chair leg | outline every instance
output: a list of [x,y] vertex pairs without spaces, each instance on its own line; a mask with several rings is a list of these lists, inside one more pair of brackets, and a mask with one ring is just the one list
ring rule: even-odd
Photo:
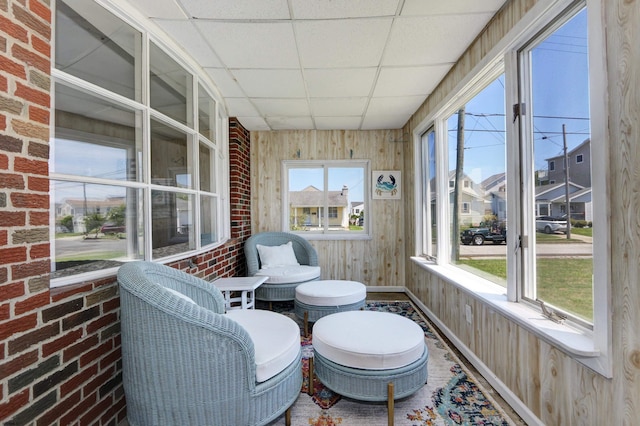
[[308,327],[308,311],[305,311],[304,314],[304,337],[308,337],[309,336]]
[[388,407],[388,426],[393,426],[394,424],[394,386],[393,382],[389,382],[388,385],[388,399],[387,403]]
[[291,426],[291,407],[289,407],[285,412],[285,425],[287,426]]
[[308,386],[308,395],[311,396],[313,395],[314,387],[315,376],[314,369],[314,365],[313,358],[309,358],[309,365]]

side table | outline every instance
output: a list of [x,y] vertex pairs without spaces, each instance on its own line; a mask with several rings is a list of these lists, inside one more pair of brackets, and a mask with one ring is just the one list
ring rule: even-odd
[[[266,281],[270,278],[266,276],[254,276],[252,277],[236,277],[220,278],[212,282],[223,294],[225,298],[226,309],[255,309],[255,290]],[[239,297],[232,297],[232,292],[239,292],[241,293]]]

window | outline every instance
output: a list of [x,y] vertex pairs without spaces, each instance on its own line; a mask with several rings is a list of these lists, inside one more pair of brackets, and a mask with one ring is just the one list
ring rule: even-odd
[[[564,318],[562,324],[585,339],[578,345],[569,344],[548,327],[541,327],[519,308],[510,309],[511,316],[554,342],[581,362],[604,374],[610,374],[610,307],[606,304],[609,278],[607,245],[608,229],[606,210],[606,124],[600,101],[605,76],[591,70],[602,70],[602,28],[587,26],[587,9],[583,3],[558,2],[544,17],[529,15],[527,37],[509,42],[501,55],[496,57],[460,92],[454,93],[415,130],[417,150],[422,158],[416,163],[418,191],[419,252],[432,262],[423,264],[471,291],[481,283],[494,289],[508,300],[542,314],[546,310]],[[430,228],[434,217],[440,221],[440,232],[431,240],[436,231]],[[434,175],[448,184],[432,186]],[[594,40],[599,46],[590,50],[587,44]],[[446,200],[447,206],[439,206],[434,200]],[[556,164],[568,165],[560,170]],[[576,166],[569,160],[573,154]]]
[[[55,67],[52,71],[55,106],[50,165],[51,177],[52,223],[56,224],[52,237],[52,286],[78,281],[78,274],[108,275],[123,262],[136,259],[167,260],[223,241],[228,232],[218,219],[229,211],[221,201],[221,192],[226,179],[218,162],[225,153],[218,134],[222,120],[215,101],[197,75],[186,68],[157,42],[96,3],[77,0],[58,0],[56,4],[55,27]],[[145,102],[141,93],[149,93],[149,103]]]
[[[284,215],[283,230],[290,232],[299,232],[310,238],[356,238],[366,236],[367,220],[369,211],[368,190],[369,163],[365,161],[304,161],[293,160],[283,162],[283,211],[288,212]],[[357,215],[351,213],[351,206],[355,202],[361,206],[361,212]]]

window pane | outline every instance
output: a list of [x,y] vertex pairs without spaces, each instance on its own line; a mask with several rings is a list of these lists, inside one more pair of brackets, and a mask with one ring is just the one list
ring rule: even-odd
[[200,83],[198,86],[198,109],[199,133],[211,141],[216,141],[215,130],[216,132],[215,120],[216,116],[215,109],[215,102],[209,95]]
[[321,206],[324,205],[324,168],[289,168],[289,202],[290,230],[295,231],[301,230],[318,232],[322,230],[322,220],[320,212]]
[[55,270],[51,278],[55,278],[118,266],[125,260],[143,259],[143,203],[142,190],[114,186],[72,182],[57,181],[53,180],[50,185],[55,196]]
[[449,144],[448,148],[449,168],[449,186],[451,229],[452,263],[456,264],[501,285],[506,286],[506,162],[504,91],[504,76],[502,75],[491,83],[457,112],[448,119]]
[[142,148],[141,128],[135,124],[140,120],[141,114],[103,99],[56,83],[55,98],[56,105],[55,116],[55,140],[53,145],[52,172],[117,180],[137,181],[142,176],[141,165],[137,160],[141,156]]
[[191,106],[192,98],[192,75],[189,73],[167,54],[153,43],[150,43],[150,99],[152,108],[170,117],[179,122],[188,126],[193,126],[193,114]]
[[192,183],[191,150],[187,135],[185,133],[154,120],[151,120],[151,180],[152,184],[185,188],[192,188]]
[[201,245],[204,246],[213,243],[217,241],[217,198],[204,195],[200,197],[200,215],[201,237]]
[[199,150],[199,168],[200,190],[210,192],[216,192],[214,182],[212,180],[215,176],[214,169],[215,171],[215,151],[206,144],[201,142]]
[[193,230],[193,196],[186,194],[156,190],[151,191],[152,204],[151,208],[152,216],[152,255],[154,259],[160,258],[181,253],[195,248]]
[[366,213],[363,209],[357,217],[351,217],[350,210],[350,205],[359,205],[364,203],[364,187],[365,171],[363,167],[330,167],[328,170],[328,229],[339,231],[362,231],[364,223],[360,226],[358,223],[360,216],[366,221]]
[[423,196],[423,213],[424,244],[423,251],[425,255],[435,257],[437,253],[437,204],[436,167],[436,150],[435,131],[432,129],[422,135],[422,156],[423,180],[422,184],[424,193]]
[[[538,298],[591,322],[593,314],[592,279],[593,270],[592,245],[591,173],[588,58],[587,35],[587,13],[584,9],[530,50],[532,89],[533,140],[535,174],[536,284],[526,296],[532,299]],[[573,225],[567,228],[567,216]]]
[[135,72],[140,63],[141,41],[141,34],[94,2],[83,0],[66,0],[56,2],[56,18],[55,29],[56,33],[55,56],[56,68],[101,87],[140,102],[141,98],[139,79]]

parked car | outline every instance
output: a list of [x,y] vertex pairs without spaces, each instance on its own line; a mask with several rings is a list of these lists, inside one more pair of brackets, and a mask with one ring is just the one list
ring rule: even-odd
[[106,235],[113,234],[124,233],[125,231],[125,226],[123,225],[106,224],[101,227],[100,232]]
[[536,219],[536,231],[541,232],[548,234],[559,232],[566,233],[567,229],[567,222],[566,218],[561,218],[549,216],[538,216]]
[[496,244],[506,243],[506,228],[496,229],[497,228],[492,229],[485,227],[480,228],[470,228],[462,231],[460,236],[462,244],[467,245],[473,244],[474,245],[482,245],[486,241],[490,241]]

